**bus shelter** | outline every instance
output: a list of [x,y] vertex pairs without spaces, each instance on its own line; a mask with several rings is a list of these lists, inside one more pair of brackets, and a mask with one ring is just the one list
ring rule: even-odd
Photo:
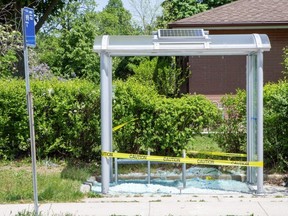
[[[263,52],[270,50],[271,46],[268,36],[264,34],[221,35],[210,35],[202,29],[161,29],[151,35],[123,36],[111,36],[107,35],[101,36],[97,36],[94,42],[93,50],[100,54],[101,60],[100,66],[101,80],[101,148],[102,152],[112,152],[112,57],[119,56],[222,56],[239,55],[246,56],[246,65],[243,65],[246,69],[247,113],[247,161],[258,161],[263,162]],[[101,156],[101,163],[102,194],[109,194],[109,186],[112,169],[112,159]],[[263,193],[263,167],[247,167],[247,183],[257,184],[257,193]]]

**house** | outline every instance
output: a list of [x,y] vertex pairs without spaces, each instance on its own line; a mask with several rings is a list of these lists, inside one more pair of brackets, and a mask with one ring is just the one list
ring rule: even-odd
[[[282,64],[283,60],[283,48],[288,46],[288,0],[237,0],[237,1],[221,6],[169,24],[169,28],[202,28],[209,31],[209,34],[251,34],[256,33],[268,35],[272,47],[270,52],[264,53],[264,82],[274,82],[283,77],[282,72],[284,68]],[[211,98],[219,99],[218,96],[228,93],[235,93],[236,89],[246,89],[246,57],[242,56],[202,57],[187,57],[192,72],[191,76],[181,91],[191,93],[204,94]]]

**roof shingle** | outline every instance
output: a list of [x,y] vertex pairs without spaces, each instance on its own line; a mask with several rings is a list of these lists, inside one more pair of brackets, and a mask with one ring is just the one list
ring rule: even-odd
[[249,25],[288,25],[288,0],[237,0],[237,1],[206,11],[184,19],[179,20],[175,22],[169,24],[169,27],[194,26],[213,26],[226,26]]

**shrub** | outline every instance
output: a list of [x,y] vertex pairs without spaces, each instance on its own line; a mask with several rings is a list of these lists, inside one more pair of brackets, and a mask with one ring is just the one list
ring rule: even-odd
[[246,152],[246,92],[242,90],[238,90],[236,95],[226,95],[220,100],[223,105],[225,114],[225,118],[223,119],[222,123],[218,129],[218,133],[215,136],[215,138],[219,144],[220,147],[226,151],[234,153]]
[[146,151],[149,148],[158,154],[169,155],[179,155],[186,146],[190,138],[206,128],[214,125],[220,119],[220,114],[216,106],[203,96],[194,95],[192,96],[188,95],[178,98],[173,99],[164,97],[157,94],[153,86],[144,86],[135,79],[129,79],[126,83],[120,81],[116,82],[116,91],[113,109],[114,113],[114,119],[113,124],[118,125],[131,119],[137,118],[137,120],[130,123],[113,134],[116,149],[122,152],[138,153],[142,151]]
[[[74,80],[68,81],[60,81],[56,80],[46,81],[39,81],[33,80],[31,83],[31,88],[33,92],[34,112],[36,141],[37,155],[42,158],[49,157],[68,157],[79,158],[88,160],[94,158],[96,152],[99,156],[100,147],[100,126],[99,122],[100,110],[100,100],[99,87],[87,81]],[[29,155],[30,149],[28,120],[25,96],[25,84],[23,80],[18,80],[13,79],[9,80],[0,80],[0,105],[1,109],[0,122],[0,157],[12,159]]]
[[[288,171],[288,94],[288,85],[287,81],[279,81],[279,83],[273,84],[268,84],[264,86],[264,141],[264,158],[265,166],[276,170],[277,171]],[[223,123],[219,128],[219,133],[216,137],[219,144],[222,148],[229,152],[246,152],[246,95],[245,91],[238,91],[235,96],[229,95],[224,97],[222,100],[226,113],[226,118]]]
[[[174,99],[160,96],[152,85],[145,85],[130,77],[127,82],[115,81],[115,96],[113,100],[113,127],[119,125],[132,119],[136,119],[113,133],[114,143],[114,149],[122,152],[135,153],[146,152],[148,148],[158,154],[169,155],[179,155],[185,149],[189,139],[203,130],[214,125],[220,119],[220,114],[216,106],[204,97],[196,95],[188,95]],[[34,98],[34,113],[37,155],[40,158],[52,157],[75,158],[87,160],[100,159],[100,93],[99,86],[87,81],[79,80],[61,81],[53,79],[44,81],[36,80],[31,81],[31,87]],[[0,157],[11,159],[28,156],[30,152],[28,120],[25,96],[25,84],[23,80],[0,80],[0,104],[1,108],[0,123]]]
[[128,63],[127,68],[133,71],[134,74],[133,77],[138,80],[149,85],[154,85],[158,93],[158,94],[173,98],[180,96],[180,88],[187,78],[189,77],[190,73],[189,69],[183,66],[180,61],[178,57],[178,63],[176,57],[154,57],[149,59],[144,59],[139,64],[138,62],[132,63]]
[[288,85],[287,81],[281,81],[276,84],[269,84],[265,86],[264,91],[264,149],[265,163],[270,167],[279,171],[288,171]]
[[282,71],[283,74],[286,79],[288,78],[288,47],[285,47],[283,50],[283,59],[284,71]]

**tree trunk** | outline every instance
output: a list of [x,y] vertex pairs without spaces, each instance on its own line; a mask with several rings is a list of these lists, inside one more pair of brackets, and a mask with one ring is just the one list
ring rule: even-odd
[[40,18],[35,27],[35,29],[36,33],[37,33],[46,21],[48,18],[48,17],[51,13],[54,7],[58,4],[59,0],[52,0],[52,1],[48,6],[46,10],[42,16]]
[[19,50],[21,51],[17,51],[18,61],[16,66],[17,70],[17,73],[16,71],[15,76],[24,78],[25,77],[24,64],[24,55],[23,50]]

